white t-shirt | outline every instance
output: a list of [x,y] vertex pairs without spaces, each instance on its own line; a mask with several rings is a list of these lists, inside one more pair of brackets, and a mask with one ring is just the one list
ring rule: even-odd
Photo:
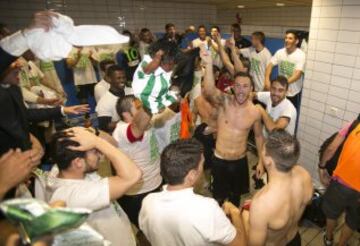
[[[289,123],[285,129],[286,130],[291,134],[293,135],[295,132],[295,128],[296,122],[297,112],[295,108],[291,102],[286,98],[284,100],[274,107],[273,108],[271,99],[270,95],[270,92],[258,92],[257,95],[257,99],[261,102],[265,104],[266,104],[266,111],[274,121],[278,120],[279,118],[284,117],[289,119]],[[266,136],[268,134],[264,131]]]
[[104,79],[102,79],[95,85],[94,90],[94,96],[97,103],[99,102],[101,98],[110,88],[110,84]]
[[[298,48],[296,48],[296,50],[290,54],[287,53],[286,48],[281,48],[283,49],[278,50],[275,54],[271,59],[271,63],[275,66],[276,65],[278,65],[279,69],[279,75],[283,75],[287,78],[291,77],[295,71],[295,70],[299,70],[303,72],[304,72],[305,60],[305,53]],[[287,95],[291,97],[294,96],[300,92],[302,88],[303,84],[303,76],[301,76],[298,80],[290,84],[289,83],[289,87]]]
[[201,47],[199,46],[204,45],[207,50],[209,49],[208,43],[208,39],[202,40],[199,38],[197,38],[193,40],[192,43],[192,47],[194,48]]
[[154,127],[155,134],[158,140],[160,152],[161,153],[166,146],[175,141],[179,139],[180,135],[181,113],[174,113],[173,111],[169,110],[171,112],[167,113],[166,110],[164,113],[160,114],[160,116],[166,112],[167,115],[164,115],[164,117],[158,117],[156,124]]
[[264,84],[266,67],[269,63],[271,59],[271,54],[269,50],[265,47],[259,52],[258,53],[254,47],[248,47],[250,48],[245,48],[240,50],[242,55],[250,60],[250,66],[251,64],[250,72],[255,84],[255,91],[263,91],[264,87]]
[[[81,50],[80,56],[81,56],[78,62],[73,69],[74,79],[75,86],[76,85],[80,85],[93,84],[97,82],[96,73],[95,75],[95,70],[91,61],[90,58],[96,51],[92,48],[91,48],[86,47]],[[76,60],[78,55],[78,49],[74,47],[70,54],[70,58]]]
[[86,175],[85,179],[65,179],[54,177],[48,179],[47,184],[47,191],[51,193],[50,198],[48,202],[52,202],[60,200],[65,201],[67,207],[74,208],[85,208],[93,210],[87,221],[93,228],[103,235],[105,239],[109,241],[114,245],[135,246],[136,243],[129,220],[126,214],[118,204],[110,201],[109,192],[109,185],[108,178],[102,178],[96,173]]
[[[108,90],[101,98],[98,103],[95,109],[96,112],[98,117],[112,117],[112,122],[116,122],[120,120],[120,118],[116,110],[116,104],[119,98],[112,93]],[[127,87],[125,87],[125,95],[128,95],[133,94],[131,88]]]
[[164,185],[164,191],[150,194],[143,200],[141,211],[139,215],[139,226],[149,240],[152,245],[161,246],[178,246],[189,245],[193,246],[216,245],[226,245],[233,241],[236,235],[236,230],[217,203],[214,199],[201,196],[194,193],[192,188],[175,191],[167,191],[167,187]]
[[129,195],[133,195],[145,193],[153,190],[159,187],[162,181],[162,178],[160,174],[160,155],[158,143],[157,139],[152,129],[145,131],[143,138],[140,141],[130,142],[127,136],[127,131],[129,124],[120,121],[117,125],[113,133],[114,139],[118,142],[118,146],[128,157],[134,161],[137,166],[141,169],[142,173],[142,178],[125,194]]

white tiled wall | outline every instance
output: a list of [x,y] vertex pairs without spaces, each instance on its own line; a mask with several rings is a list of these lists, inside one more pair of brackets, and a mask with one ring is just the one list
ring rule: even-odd
[[[163,32],[165,23],[171,22],[175,24],[179,31],[183,31],[190,24],[198,25],[203,24],[212,24],[216,22],[216,6],[208,4],[193,4],[189,3],[173,2],[122,0],[65,0],[66,4],[65,13],[72,17],[77,24],[107,24],[116,27],[119,25],[118,16],[125,16],[126,28],[132,30],[137,30],[143,27],[147,27],[156,32]],[[0,0],[0,11],[1,9],[0,21],[8,24],[14,30],[22,27],[27,24],[33,12],[45,8],[45,0]]]
[[242,20],[242,30],[245,35],[250,35],[253,31],[260,30],[264,31],[267,36],[272,37],[282,37],[287,29],[291,29],[308,30],[310,22],[311,7],[272,7],[270,8],[246,9],[224,10],[218,10],[217,17],[217,22],[224,30],[228,31],[229,27],[229,23],[233,23],[237,21],[236,16],[238,12]]
[[[340,129],[346,122],[351,121],[357,116],[360,110],[360,1],[354,0],[314,0],[313,3],[310,27],[310,37],[308,51],[302,104],[299,129],[299,138],[301,142],[303,150],[301,156],[301,163],[312,173],[314,180],[318,181],[317,169],[318,157],[317,152],[322,142],[332,134]],[[338,113],[333,112],[334,107]]]
[[[163,32],[165,23],[172,22],[177,26],[179,31],[183,31],[187,26],[191,24],[196,26],[202,24],[217,24],[221,26],[224,32],[229,32],[229,25],[236,21],[235,14],[239,12],[243,21],[243,34],[250,34],[256,30],[263,30],[267,36],[274,37],[282,37],[286,29],[292,28],[308,30],[311,9],[308,7],[296,7],[266,8],[246,10],[217,10],[216,6],[208,4],[196,4],[187,2],[185,3],[180,0],[176,2],[142,0],[65,0],[66,4],[65,13],[72,17],[77,24],[106,24],[118,27],[119,25],[118,16],[125,16],[126,28],[134,31],[146,26],[155,32]],[[27,24],[31,16],[34,11],[44,9],[46,0],[0,0],[0,11],[1,9],[0,22],[7,23],[13,31]],[[358,27],[354,24],[352,24],[354,29]]]

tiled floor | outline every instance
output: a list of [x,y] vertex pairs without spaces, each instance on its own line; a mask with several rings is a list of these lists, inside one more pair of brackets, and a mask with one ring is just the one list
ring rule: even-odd
[[[300,232],[302,240],[302,246],[323,246],[323,229],[308,221],[304,221],[300,228]],[[106,161],[101,164],[99,169],[99,173],[104,176],[108,176],[111,172],[108,164]],[[360,246],[360,233],[356,232],[352,237],[348,245],[351,246]],[[339,219],[339,223],[336,230],[335,237],[335,242],[339,242],[338,241],[344,221],[343,217]],[[252,173],[251,167],[257,164],[257,157],[250,152],[248,152],[248,157],[250,168],[250,172]],[[251,197],[257,191],[254,188],[254,184],[252,179],[250,179],[250,186],[251,184],[250,194],[244,195],[241,197],[242,201],[243,201]],[[211,194],[208,190],[201,188],[205,185],[201,185],[195,190],[202,194],[207,196],[211,196]]]

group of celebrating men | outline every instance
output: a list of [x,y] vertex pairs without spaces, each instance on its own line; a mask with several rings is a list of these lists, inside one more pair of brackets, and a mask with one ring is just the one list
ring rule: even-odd
[[[295,136],[300,103],[305,59],[305,53],[298,48],[299,40],[296,31],[286,31],[285,47],[277,51],[273,57],[265,45],[265,35],[261,32],[253,32],[250,42],[242,37],[239,23],[231,26],[232,37],[228,40],[221,39],[219,26],[212,26],[209,37],[205,26],[199,26],[197,39],[190,41],[176,33],[174,24],[167,24],[165,36],[155,42],[149,29],[141,29],[139,40],[127,30],[122,33],[130,38],[129,44],[121,49],[112,47],[75,47],[65,62],[73,73],[79,101],[85,104],[69,107],[63,106],[66,96],[52,61],[40,61],[38,67],[23,38],[23,30],[1,39],[1,76],[0,99],[3,104],[2,115],[8,115],[7,119],[0,120],[1,157],[0,162],[0,197],[8,199],[13,191],[39,163],[44,153],[43,148],[35,136],[40,122],[47,129],[51,123],[68,114],[88,113],[87,101],[89,96],[95,95],[98,127],[74,127],[55,131],[47,142],[51,159],[55,163],[50,171],[37,177],[42,185],[35,187],[35,197],[50,203],[63,200],[68,208],[87,208],[94,211],[86,222],[114,245],[136,245],[143,235],[151,245],[301,245],[298,223],[313,194],[312,180],[308,172],[298,164],[300,145]],[[250,199],[241,204],[240,196],[249,192],[249,166],[247,158],[247,146],[252,133],[255,140],[258,159],[255,177],[260,180],[267,173],[267,184]],[[330,201],[324,203],[324,210],[330,222],[324,242],[331,246],[333,229],[337,218],[348,205],[342,204],[334,212]],[[35,13],[32,23],[27,29],[41,28],[50,29],[56,13],[49,11]],[[198,194],[193,190],[203,181],[204,169],[210,170],[212,198]],[[96,172],[105,159],[111,166],[112,175],[103,178]],[[335,181],[341,183],[348,172],[345,162],[340,160]],[[349,231],[357,229],[356,218],[348,218],[347,223]],[[360,189],[356,183],[352,205],[355,209]],[[279,76],[271,80],[273,66],[279,66]],[[351,234],[348,230],[341,239],[339,244],[344,245]],[[98,65],[101,79],[98,83],[96,71]],[[180,48],[180,44],[187,41],[185,47]],[[186,33],[195,31],[193,26]],[[322,160],[321,165],[325,165],[327,160]],[[349,133],[353,142],[355,137]],[[132,225],[136,228],[136,237]]]

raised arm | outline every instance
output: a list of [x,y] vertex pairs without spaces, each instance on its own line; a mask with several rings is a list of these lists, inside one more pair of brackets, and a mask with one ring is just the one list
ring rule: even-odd
[[134,102],[137,111],[134,116],[131,125],[130,125],[132,133],[135,138],[140,138],[148,128],[151,120],[152,115],[150,110],[146,108],[142,105],[141,101],[136,99]]
[[240,53],[235,45],[235,42],[233,38],[231,38],[229,43],[231,52],[232,58],[234,62],[234,71],[235,73],[240,72],[247,72],[248,70],[243,64],[241,60],[240,59],[239,53]]
[[66,61],[67,64],[70,69],[75,67],[78,63],[80,61],[82,48],[78,48],[77,51],[76,55],[74,57],[74,55],[72,56],[67,58]]
[[220,55],[220,57],[225,67],[232,76],[235,74],[235,70],[234,66],[231,61],[228,55],[225,50],[224,46],[221,43],[221,39],[219,34],[216,38],[216,42],[218,46],[218,51]]
[[128,157],[119,149],[108,142],[82,127],[75,127],[68,130],[73,136],[70,137],[70,139],[79,143],[79,146],[70,148],[74,150],[85,151],[90,150],[95,148],[107,158],[112,164],[115,170],[116,175],[108,178],[109,182],[109,194],[110,200],[115,200],[119,198],[140,179],[142,174],[140,170],[132,160]]
[[153,73],[156,69],[160,66],[162,57],[164,53],[162,50],[158,50],[155,55],[152,59],[152,61],[146,65],[143,69],[144,73],[147,74]]
[[215,83],[213,72],[213,68],[211,55],[207,52],[204,46],[200,46],[200,54],[202,61],[203,65],[205,66],[204,87],[204,96],[209,103],[218,108],[224,105],[226,98],[227,95],[216,88]]

